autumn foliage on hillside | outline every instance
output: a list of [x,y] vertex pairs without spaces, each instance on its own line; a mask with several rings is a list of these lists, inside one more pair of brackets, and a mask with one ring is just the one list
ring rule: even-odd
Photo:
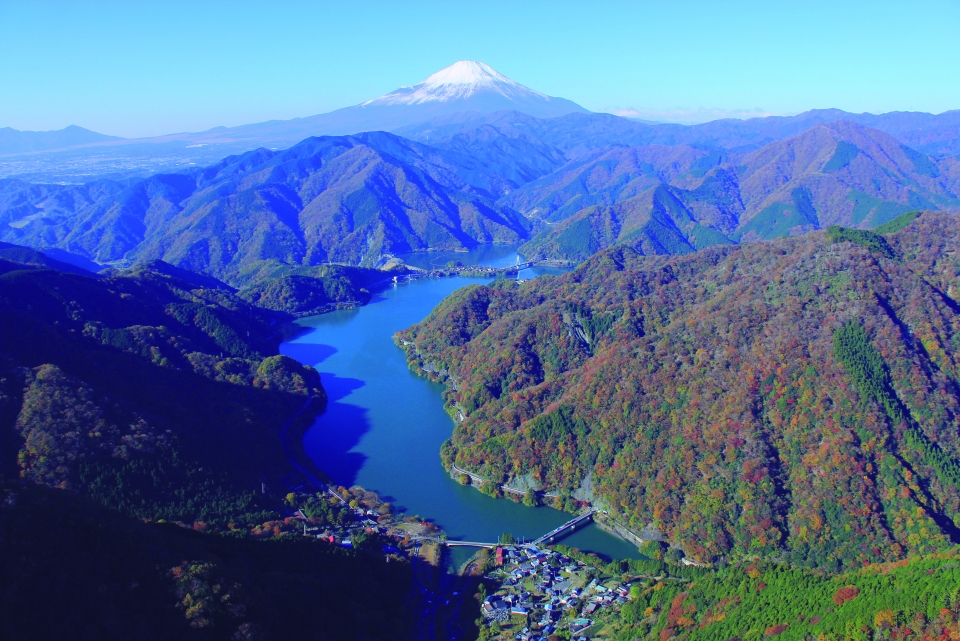
[[425,321],[401,333],[412,365],[448,382],[447,401],[465,416],[444,448],[445,461],[499,482],[530,473],[544,488],[572,494],[590,477],[595,501],[634,530],[655,529],[694,559],[708,561],[757,556],[834,569],[932,551],[960,538],[960,476],[955,462],[960,451],[958,348],[960,344],[960,218],[927,213],[882,240],[854,234],[815,232],[772,242],[716,247],[683,256],[641,256],[626,246],[609,248],[565,276],[464,288],[445,300]]

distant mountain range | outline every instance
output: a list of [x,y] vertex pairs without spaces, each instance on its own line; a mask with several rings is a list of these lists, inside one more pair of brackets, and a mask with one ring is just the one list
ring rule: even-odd
[[[418,83],[361,104],[324,115],[145,140],[105,140],[78,128],[69,135],[87,142],[63,151],[14,157],[6,166],[59,163],[82,184],[37,184],[49,169],[0,182],[0,240],[104,263],[159,259],[243,286],[248,276],[276,264],[313,266],[330,261],[373,266],[392,253],[437,249],[462,249],[489,242],[521,243],[526,256],[581,260],[611,244],[625,243],[646,254],[684,253],[715,244],[774,238],[835,224],[873,228],[909,209],[960,209],[960,127],[960,110],[937,115],[897,112],[877,116],[819,109],[796,116],[717,121],[693,126],[645,123],[608,114],[594,114],[567,100],[550,97],[512,81],[483,63],[461,61]],[[141,154],[149,154],[164,170],[145,179],[136,174],[148,166]],[[343,136],[307,136],[378,128],[395,130]],[[291,146],[285,151],[250,146]]]
[[231,157],[209,167],[133,181],[96,181],[82,185],[37,185],[17,180],[0,180],[0,225],[6,225],[3,241],[40,248],[55,248],[105,264],[157,259],[241,285],[265,264],[316,265],[331,261],[375,267],[388,254],[435,249],[466,249],[482,243],[525,243],[523,255],[579,261],[612,244],[627,244],[646,254],[679,254],[717,244],[781,237],[835,224],[873,228],[911,209],[960,209],[960,159],[930,157],[906,146],[881,131],[839,120],[744,153],[685,145],[614,146],[595,149],[571,137],[527,135],[517,127],[475,126],[446,137],[434,147],[381,131],[354,136],[310,138],[281,153],[262,149]]
[[57,132],[20,132],[10,129],[0,130],[0,177],[17,177],[33,182],[84,182],[98,178],[124,179],[212,164],[225,157],[264,147],[275,150],[286,148],[310,136],[345,135],[382,129],[432,145],[483,126],[502,130],[509,125],[526,136],[575,156],[585,148],[594,149],[612,145],[685,144],[744,152],[797,134],[819,124],[845,120],[884,131],[916,150],[939,157],[960,154],[960,110],[941,113],[895,112],[878,115],[849,113],[834,109],[808,111],[797,116],[720,120],[698,125],[660,124],[590,112],[570,100],[545,95],[509,79],[482,62],[460,61],[417,83],[360,104],[320,115],[139,139],[118,139],[73,127]]
[[918,112],[893,112],[880,115],[851,113],[836,109],[808,110],[796,116],[785,117],[775,116],[743,120],[725,119],[695,125],[653,124],[607,114],[571,114],[550,119],[532,118],[522,113],[460,114],[437,118],[395,130],[397,134],[431,144],[440,144],[457,137],[468,136],[475,130],[497,131],[507,135],[521,135],[576,155],[588,150],[617,145],[640,146],[654,144],[673,146],[682,144],[736,151],[746,151],[796,135],[820,124],[844,120],[883,131],[921,152],[937,156],[960,155],[960,109],[936,115]]
[[[0,129],[0,156],[86,145],[114,141],[108,148],[119,154],[143,155],[150,149],[166,153],[187,148],[195,149],[195,156],[204,145],[243,151],[259,147],[287,147],[311,136],[352,134],[370,131],[386,131],[460,113],[483,114],[507,110],[517,110],[535,117],[549,118],[570,113],[589,113],[586,109],[569,100],[551,97],[524,86],[500,74],[484,63],[472,61],[459,61],[412,86],[403,86],[383,96],[324,114],[288,120],[276,120],[233,127],[218,127],[199,133],[183,133],[140,139],[124,139],[98,134],[72,126],[59,132],[21,132],[11,129]],[[51,140],[43,144],[29,142],[40,136]],[[97,153],[104,153],[104,145],[96,145]],[[175,149],[163,149],[171,143]]]
[[66,148],[93,143],[123,140],[118,137],[101,134],[73,125],[60,130],[52,131],[21,131],[7,127],[0,128],[0,155],[27,153]]
[[749,153],[729,153],[683,145],[672,147],[657,145],[615,148],[599,154],[588,154],[508,195],[502,202],[550,225],[520,250],[527,256],[581,260],[609,245],[626,242],[644,254],[681,254],[713,244],[775,238],[837,224],[873,228],[911,209],[960,208],[960,162],[953,158],[937,160],[906,147],[885,133],[844,121],[818,125],[796,136],[766,145]]
[[570,100],[547,96],[522,85],[500,74],[484,63],[472,61],[460,61],[411,86],[405,86],[378,98],[321,115],[284,121],[272,121],[206,132],[212,141],[226,138],[260,140],[286,145],[309,136],[350,134],[376,130],[389,131],[435,119],[465,113],[481,115],[506,110],[515,110],[539,118],[550,118],[571,113],[591,113]]

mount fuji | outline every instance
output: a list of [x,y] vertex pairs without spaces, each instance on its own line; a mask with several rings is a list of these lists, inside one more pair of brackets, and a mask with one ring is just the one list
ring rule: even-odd
[[[0,177],[16,175],[39,182],[76,182],[94,176],[115,179],[181,170],[186,167],[211,164],[226,156],[238,154],[260,147],[280,149],[289,147],[309,137],[349,135],[372,131],[391,131],[404,127],[465,121],[486,117],[495,112],[519,112],[535,118],[551,118],[570,114],[589,115],[593,113],[569,100],[543,94],[502,75],[485,63],[465,60],[456,62],[412,86],[403,86],[378,98],[323,114],[287,120],[275,120],[230,127],[218,127],[204,131],[178,133],[148,138],[118,139],[103,136],[101,141],[48,143],[46,155],[23,158],[16,171],[5,171],[0,160]],[[24,152],[0,136],[0,158]]]
[[[353,135],[363,132],[384,131],[470,157],[490,167],[499,167],[515,184],[535,180],[577,156],[613,146],[680,145],[744,152],[796,135],[819,124],[845,120],[885,131],[917,151],[943,158],[960,153],[960,110],[938,114],[899,112],[884,114],[854,114],[834,109],[808,111],[797,116],[756,118],[747,120],[728,119],[693,125],[643,123],[605,113],[594,113],[569,100],[549,96],[514,81],[482,62],[461,60],[433,74],[423,80],[362,103],[320,115],[135,139],[112,139],[92,132],[83,140],[61,135],[67,132],[18,132],[0,129],[0,178],[13,177],[37,183],[83,183],[95,178],[123,180],[213,164],[228,156],[241,154],[260,147],[276,150],[288,148],[309,137]],[[29,137],[43,137],[42,145],[37,140],[23,141]]]
[[426,78],[415,86],[404,86],[388,94],[358,105],[360,109],[372,109],[391,106],[430,106],[444,115],[467,111],[484,113],[493,111],[512,110],[543,118],[573,113],[587,113],[586,109],[569,100],[547,96],[507,78],[482,62],[470,61],[460,61]]
[[516,111],[540,118],[549,118],[574,113],[591,113],[568,99],[548,96],[507,78],[486,64],[475,61],[458,61],[412,86],[403,86],[383,96],[352,106],[315,116],[279,121],[271,121],[229,128],[220,128],[197,135],[208,134],[219,141],[256,138],[272,144],[290,144],[315,135],[340,135],[379,130],[386,131],[464,113],[483,114],[501,111]]

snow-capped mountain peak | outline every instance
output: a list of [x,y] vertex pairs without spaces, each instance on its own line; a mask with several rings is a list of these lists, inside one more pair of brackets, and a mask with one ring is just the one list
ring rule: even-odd
[[495,88],[502,85],[513,87],[521,87],[523,86],[501,74],[485,63],[474,61],[459,61],[433,74],[419,84],[426,88],[441,89],[446,85],[469,85],[474,87]]
[[409,105],[433,102],[444,102],[471,97],[478,94],[496,94],[512,100],[536,99],[549,100],[547,96],[526,87],[502,75],[485,63],[465,60],[457,62],[433,74],[414,86],[404,86],[390,93],[362,104],[362,106],[389,105]]

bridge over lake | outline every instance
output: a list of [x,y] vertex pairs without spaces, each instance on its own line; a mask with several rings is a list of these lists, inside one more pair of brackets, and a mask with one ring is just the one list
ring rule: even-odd
[[558,536],[566,530],[574,530],[580,524],[592,519],[594,512],[593,508],[587,512],[576,517],[558,527],[537,539],[533,541],[533,545],[537,545],[554,540]]
[[440,542],[449,547],[466,547],[489,548],[494,548],[502,544],[496,543],[488,543],[464,541],[456,541],[446,540]]
[[[567,530],[574,530],[577,526],[586,522],[592,519],[595,510],[592,509],[587,512],[580,515],[561,525],[531,542],[527,544],[511,544],[520,547],[543,545],[545,543],[551,542]],[[465,541],[437,540],[438,543],[441,543],[449,547],[463,547],[494,548],[498,546],[508,544]]]

